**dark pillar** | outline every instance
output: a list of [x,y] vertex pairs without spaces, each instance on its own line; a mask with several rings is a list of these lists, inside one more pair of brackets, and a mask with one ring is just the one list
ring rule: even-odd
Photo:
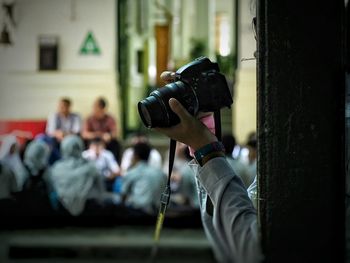
[[266,262],[286,263],[315,262],[344,262],[344,125],[344,70],[343,61],[344,1],[298,1],[260,0],[257,5],[258,27],[258,118],[259,158],[258,162],[259,178],[259,192],[260,198],[259,207],[263,249],[266,256]]

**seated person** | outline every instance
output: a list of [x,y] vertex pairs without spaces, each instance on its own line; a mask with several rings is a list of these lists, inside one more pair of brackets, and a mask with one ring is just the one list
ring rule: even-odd
[[46,134],[51,137],[56,138],[57,142],[61,142],[66,135],[75,134],[80,134],[81,130],[81,119],[79,115],[71,112],[71,107],[72,103],[69,98],[62,98],[59,102],[58,107],[58,111],[50,116],[47,121],[46,130]]
[[48,193],[48,179],[49,181],[48,172],[48,162],[50,151],[48,146],[43,141],[35,140],[29,143],[25,150],[23,163],[25,168],[26,175],[25,176],[25,180],[22,191],[16,193],[16,199],[19,204],[19,213],[20,213],[26,216],[46,216],[51,214],[51,208]]
[[121,192],[123,203],[127,206],[139,210],[148,215],[155,215],[157,212],[159,207],[161,194],[164,189],[166,178],[162,171],[151,166],[147,163],[151,149],[148,144],[143,143],[139,143],[133,146],[133,153],[132,166],[123,178],[122,188]]
[[4,162],[0,161],[0,200],[11,199],[12,197],[12,193],[18,191],[18,187],[15,175],[14,174],[8,166]]
[[2,216],[14,216],[17,209],[16,208],[16,203],[14,198],[13,197],[13,193],[14,193],[18,191],[18,187],[16,178],[14,174],[11,170],[6,164],[6,163],[0,161],[0,209]]
[[94,204],[99,203],[103,200],[104,188],[102,179],[95,165],[90,161],[83,158],[82,153],[84,147],[83,142],[78,136],[71,135],[66,137],[65,137],[61,144],[62,159],[56,162],[51,169],[50,178],[53,190],[56,194],[62,208],[71,215],[76,216],[82,214],[85,209],[88,202]]
[[120,148],[119,144],[117,140],[117,128],[115,119],[107,113],[107,103],[105,99],[100,97],[94,102],[93,106],[93,110],[91,116],[87,118],[84,124],[82,135],[85,140],[89,141],[96,138],[102,138],[106,145],[106,148],[112,152],[115,158],[118,162],[120,158]]
[[19,148],[19,143],[18,145],[17,139],[15,135],[6,135],[2,140],[1,146],[0,149],[0,159],[4,163],[5,163],[15,176],[16,180],[17,186],[18,191],[22,190],[26,177],[26,172],[23,165],[22,161],[20,157]]
[[247,149],[249,150],[248,157],[248,164],[247,169],[249,177],[252,183],[257,174],[257,142],[255,138],[251,138],[247,143]]
[[171,178],[171,188],[172,192],[171,199],[171,203],[179,208],[194,209],[199,209],[199,204],[197,187],[195,179],[195,176],[188,163],[193,159],[190,155],[188,147],[184,143],[177,142],[176,153],[174,163],[173,172]]
[[[125,173],[130,168],[132,159],[133,157],[133,150],[132,146],[136,145],[138,143],[145,143],[149,144],[149,142],[148,138],[145,133],[139,132],[137,132],[132,136],[131,141],[131,147],[127,148],[124,152],[122,158],[121,165],[122,173]],[[156,148],[151,148],[150,157],[149,155],[148,164],[151,166],[157,169],[161,169],[162,165],[162,159],[161,155],[158,150],[154,149]]]
[[58,146],[57,142],[54,137],[50,137],[44,134],[38,134],[35,138],[35,140],[38,140],[43,142],[49,147],[50,153],[49,160],[48,162],[49,166],[53,165],[55,162],[61,158],[60,150]]
[[94,162],[99,173],[104,179],[106,186],[107,191],[112,191],[114,182],[116,178],[120,175],[120,168],[112,153],[105,149],[105,144],[103,140],[99,138],[94,138],[96,139],[91,140],[89,145],[89,149],[83,152],[83,157]]
[[228,162],[234,171],[242,180],[246,188],[248,188],[252,183],[254,179],[254,177],[251,178],[250,174],[248,172],[246,167],[242,162],[238,160],[233,158],[233,151],[236,145],[236,141],[234,136],[230,134],[225,134],[227,135],[223,135],[222,140],[223,146],[224,144],[226,158]]

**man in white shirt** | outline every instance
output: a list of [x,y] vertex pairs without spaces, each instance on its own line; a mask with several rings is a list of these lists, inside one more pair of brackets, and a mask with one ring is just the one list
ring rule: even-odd
[[[124,152],[122,157],[121,166],[122,174],[126,173],[131,166],[132,162],[133,154],[134,154],[132,146],[136,145],[136,144],[141,143],[145,143],[149,144],[148,138],[147,137],[144,133],[140,132],[136,133],[135,133],[131,140],[131,147],[127,148]],[[161,169],[162,167],[162,158],[160,153],[156,149],[152,148],[149,155],[148,162],[149,165],[157,169]]]
[[99,138],[95,138],[95,139],[91,141],[89,145],[89,149],[83,152],[82,154],[84,158],[93,161],[100,174],[104,177],[106,184],[107,191],[112,191],[114,182],[116,178],[120,175],[120,168],[112,153],[105,149],[105,145],[103,140]]
[[81,131],[81,119],[79,115],[71,112],[71,107],[72,103],[69,98],[62,98],[59,102],[58,107],[58,111],[50,116],[47,121],[46,130],[47,135],[55,138],[59,142],[61,142],[65,136],[72,134],[79,135]]
[[[206,154],[200,159],[195,158],[191,163],[191,167],[196,175],[199,191],[199,196],[203,226],[206,234],[213,248],[217,261],[221,263],[235,262],[240,263],[255,263],[262,262],[262,254],[261,252],[256,211],[244,185],[239,176],[237,176],[225,157],[225,153],[221,150],[217,150],[220,144],[214,134],[201,121],[190,115],[180,102],[173,98],[168,101],[171,110],[181,119],[179,124],[169,128],[156,128],[155,130],[162,133],[175,140],[183,143],[189,146],[194,152],[196,156],[200,156],[206,148]],[[171,73],[166,72],[162,74],[162,79],[170,81],[173,79]],[[248,188],[249,195],[254,199],[252,195],[256,190],[255,184]]]

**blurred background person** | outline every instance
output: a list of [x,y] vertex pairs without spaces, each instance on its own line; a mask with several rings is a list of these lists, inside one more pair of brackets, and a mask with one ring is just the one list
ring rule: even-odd
[[55,139],[55,138],[48,136],[44,134],[40,134],[35,137],[36,140],[43,141],[49,147],[50,153],[48,163],[49,166],[53,165],[55,162],[61,158],[61,154],[56,140]]
[[236,140],[234,136],[230,134],[224,134],[222,138],[222,142],[225,148],[225,150],[226,158],[230,165],[233,169],[236,174],[241,178],[246,188],[248,188],[251,184],[253,182],[254,176],[253,179],[251,178],[249,172],[248,174],[247,166],[242,163],[241,161],[236,158],[233,157],[233,153],[234,149],[236,146]]
[[240,161],[246,165],[250,164],[249,163],[249,156],[248,158],[249,152],[249,148],[247,147],[247,143],[250,141],[256,141],[256,132],[254,131],[249,133],[248,134],[245,141],[246,142],[245,145],[240,146],[240,145],[237,144],[235,148],[234,147],[233,157],[240,160]]
[[256,138],[251,138],[247,143],[246,147],[247,147],[249,151],[248,156],[248,164],[247,169],[250,180],[251,180],[252,183],[257,174],[257,143]]
[[57,112],[49,116],[46,127],[46,133],[47,135],[56,139],[58,143],[62,141],[64,137],[68,135],[73,134],[79,135],[81,132],[81,118],[79,114],[71,112],[72,103],[69,98],[61,98],[58,104]]
[[127,148],[124,152],[122,158],[121,165],[122,173],[125,173],[130,167],[132,163],[133,155],[133,146],[139,143],[144,143],[148,144],[151,148],[150,154],[149,155],[148,164],[153,167],[157,169],[161,169],[162,165],[162,159],[161,155],[158,150],[154,148],[150,145],[149,140],[146,134],[140,131],[135,133],[134,133],[131,138],[131,147]]
[[50,151],[48,146],[42,141],[38,140],[30,142],[24,152],[24,161],[23,161],[26,172],[26,177],[22,191],[16,194],[16,198],[19,203],[19,213],[25,216],[46,216],[51,214],[51,207],[49,199],[49,177],[48,162]]
[[1,142],[0,151],[0,160],[5,164],[6,164],[15,176],[18,191],[22,190],[26,177],[26,172],[20,156],[19,147],[19,145],[17,139],[15,135],[6,135],[6,136],[2,138]]
[[13,194],[19,190],[18,187],[17,181],[15,176],[11,169],[4,162],[0,161],[0,210],[2,215],[7,216],[13,216],[16,210],[16,205],[15,200]]
[[100,175],[103,177],[107,191],[111,192],[113,189],[113,185],[117,177],[120,176],[120,168],[112,153],[109,150],[105,149],[105,143],[102,139],[98,137],[90,141],[89,145],[89,149],[83,152],[83,158],[93,161]]
[[106,148],[112,152],[116,160],[120,161],[121,156],[120,155],[120,146],[117,140],[117,125],[115,119],[111,115],[107,113],[107,101],[103,98],[99,96],[94,103],[92,113],[86,120],[84,124],[82,135],[84,139],[88,141],[97,138],[102,138],[106,145]]
[[193,159],[190,155],[188,147],[184,143],[177,142],[176,156],[175,157],[173,171],[171,178],[171,188],[172,192],[171,199],[172,204],[181,209],[179,210],[184,210],[199,209],[199,203],[197,187],[196,182],[195,175],[189,165],[189,162]]
[[128,171],[123,178],[121,194],[123,203],[132,209],[135,209],[146,215],[155,215],[158,211],[161,193],[164,189],[166,177],[165,176],[160,169],[157,169],[147,163],[148,161],[151,150],[150,146],[145,143],[138,143],[133,146],[133,155],[131,168]]
[[61,144],[62,159],[55,163],[51,170],[50,177],[52,185],[52,189],[56,194],[58,201],[58,206],[63,214],[69,214],[74,216],[78,216],[84,212],[93,214],[98,211],[94,211],[96,207],[102,207],[102,203],[104,191],[103,181],[98,171],[93,162],[87,160],[82,157],[82,152],[84,148],[83,141],[77,136],[72,135],[65,137]]

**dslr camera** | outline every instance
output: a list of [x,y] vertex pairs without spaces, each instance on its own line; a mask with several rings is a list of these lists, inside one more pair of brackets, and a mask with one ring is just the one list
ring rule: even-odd
[[168,102],[170,98],[174,98],[178,100],[191,115],[195,116],[200,112],[214,112],[219,110],[224,107],[230,107],[233,102],[231,93],[228,86],[224,75],[220,73],[218,64],[211,62],[207,57],[200,57],[178,69],[175,74],[175,81],[161,88],[151,92],[149,96],[138,103],[138,109],[141,119],[145,126],[149,128],[160,127],[170,127],[179,123],[180,121],[177,115],[171,110]]

